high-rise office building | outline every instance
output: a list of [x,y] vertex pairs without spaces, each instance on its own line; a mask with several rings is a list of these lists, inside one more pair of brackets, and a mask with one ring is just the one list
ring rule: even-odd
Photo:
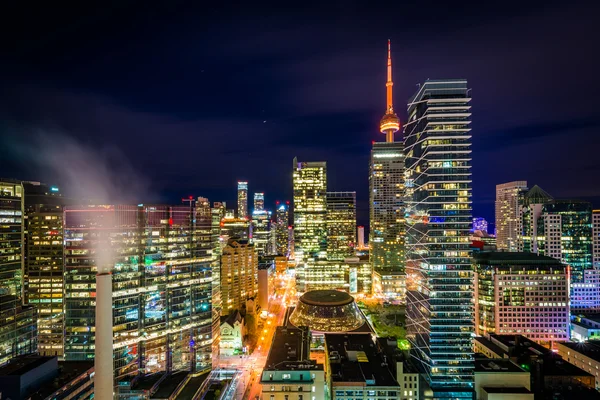
[[238,181],[237,198],[237,209],[238,213],[237,217],[241,219],[247,218],[249,216],[248,207],[248,182]]
[[530,252],[555,258],[570,266],[572,282],[583,282],[584,271],[593,267],[593,238],[592,207],[589,202],[574,200],[562,200],[554,199],[540,188],[535,185],[524,197],[522,217],[523,234],[521,238],[523,245],[524,251]]
[[253,205],[254,209],[253,211],[264,211],[264,207],[265,201],[264,193],[254,193],[254,201]]
[[549,257],[520,252],[482,252],[473,254],[475,273],[475,318],[476,334],[483,336],[490,334],[514,334],[523,335],[541,344],[549,345],[553,342],[569,340],[569,287],[567,267],[558,260]]
[[24,191],[22,183],[17,181],[0,181],[0,246],[3,250],[0,254],[0,365],[5,364],[16,356],[37,352],[36,315],[34,307],[24,305],[22,296],[23,290],[24,250]]
[[345,258],[354,256],[356,249],[356,192],[327,192],[327,258],[330,260],[344,260]]
[[36,182],[23,182],[25,194],[25,222],[26,232],[25,237],[24,302],[35,307],[37,314],[38,348],[40,355],[63,357],[64,324],[64,276],[63,253],[63,206],[70,201],[60,195],[59,189],[54,186],[49,186]]
[[406,179],[407,201],[406,205],[407,273],[407,336],[411,344],[413,355],[417,359],[436,398],[472,398],[474,364],[471,338],[474,331],[473,276],[469,235],[472,227],[472,188],[471,165],[470,91],[465,80],[428,80],[421,85],[408,102],[408,120],[405,129]]
[[327,184],[326,162],[298,162],[297,158],[293,160],[293,189],[295,256],[296,261],[300,261],[305,258],[316,257],[323,257],[327,249],[327,204],[326,200]]
[[281,255],[288,256],[289,254],[289,235],[288,231],[289,223],[289,208],[287,204],[281,204],[277,206],[275,228],[277,253]]
[[600,270],[600,210],[593,210],[592,215],[592,249],[593,263],[593,267]]
[[387,67],[387,80],[386,84],[387,100],[386,112],[380,123],[380,131],[386,135],[386,142],[374,142],[371,153],[369,181],[370,229],[369,243],[370,247],[370,258],[376,271],[383,275],[391,275],[404,274],[405,270],[404,265],[404,197],[405,193],[404,182],[404,144],[400,141],[395,141],[394,135],[400,128],[400,121],[393,108],[392,77],[392,68],[390,44],[388,40]]
[[486,219],[481,217],[475,217],[477,218],[473,218],[473,231],[480,231],[483,233],[487,234],[488,232],[488,223]]
[[514,252],[523,251],[523,247],[519,237],[523,228],[522,223],[522,209],[524,196],[528,189],[526,181],[514,181],[497,185],[496,186],[495,217],[496,240],[498,250]]
[[366,249],[365,240],[364,226],[358,226],[357,231],[357,240],[358,244],[357,245],[357,249],[362,250]]
[[256,209],[252,212],[251,231],[252,232],[251,241],[260,256],[269,255],[272,253],[271,222],[271,212],[263,209],[257,211]]
[[[118,380],[119,390],[130,389],[136,376],[158,372],[171,372],[181,370],[198,372],[211,369],[215,321],[212,273],[218,267],[212,251],[211,213],[208,201],[204,199],[196,204],[191,200],[189,206],[107,205],[83,206],[66,206],[64,213],[65,269],[65,360],[84,360],[96,357],[96,374],[99,375],[96,329],[100,329],[98,318],[104,316],[95,312],[96,305],[104,307],[105,294],[110,295],[108,309],[112,309],[112,356],[114,373]],[[110,285],[107,292],[101,279],[104,270],[112,270],[112,296]]]
[[227,315],[234,310],[241,310],[245,309],[247,300],[256,296],[257,292],[258,257],[253,244],[247,240],[234,238],[229,240],[221,255],[221,288],[222,314]]

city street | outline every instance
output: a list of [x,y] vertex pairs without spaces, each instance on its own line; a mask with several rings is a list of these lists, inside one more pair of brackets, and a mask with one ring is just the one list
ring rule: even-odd
[[257,330],[258,338],[257,347],[251,355],[245,356],[220,356],[219,368],[236,369],[241,370],[241,376],[234,382],[238,386],[232,399],[239,400],[255,400],[261,393],[260,378],[269,350],[276,327],[282,324],[286,308],[288,305],[295,303],[295,278],[285,275],[275,277],[271,282],[276,288],[274,294],[270,295],[268,314],[266,318],[259,317]]

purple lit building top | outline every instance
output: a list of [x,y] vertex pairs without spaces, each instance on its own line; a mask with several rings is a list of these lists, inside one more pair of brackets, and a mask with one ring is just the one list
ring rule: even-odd
[[485,233],[488,233],[488,223],[486,219],[481,217],[475,217],[477,218],[473,218],[473,231],[475,231],[479,230]]

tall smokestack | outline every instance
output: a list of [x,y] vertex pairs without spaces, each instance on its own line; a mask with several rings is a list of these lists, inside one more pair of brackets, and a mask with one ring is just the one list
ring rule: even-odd
[[95,368],[94,389],[95,393],[94,398],[97,400],[113,400],[114,382],[113,357],[113,325],[112,302],[112,276],[110,272],[101,272],[96,275],[96,302],[95,319],[96,323],[95,330]]

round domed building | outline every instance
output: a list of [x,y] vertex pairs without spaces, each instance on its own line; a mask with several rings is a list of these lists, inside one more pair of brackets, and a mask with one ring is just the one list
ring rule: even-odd
[[349,293],[333,290],[315,290],[307,292],[301,296],[294,310],[289,318],[289,322],[297,327],[304,326],[308,326],[312,331],[329,332],[347,332],[356,330],[363,326],[366,322],[365,318],[355,302],[354,298]]

